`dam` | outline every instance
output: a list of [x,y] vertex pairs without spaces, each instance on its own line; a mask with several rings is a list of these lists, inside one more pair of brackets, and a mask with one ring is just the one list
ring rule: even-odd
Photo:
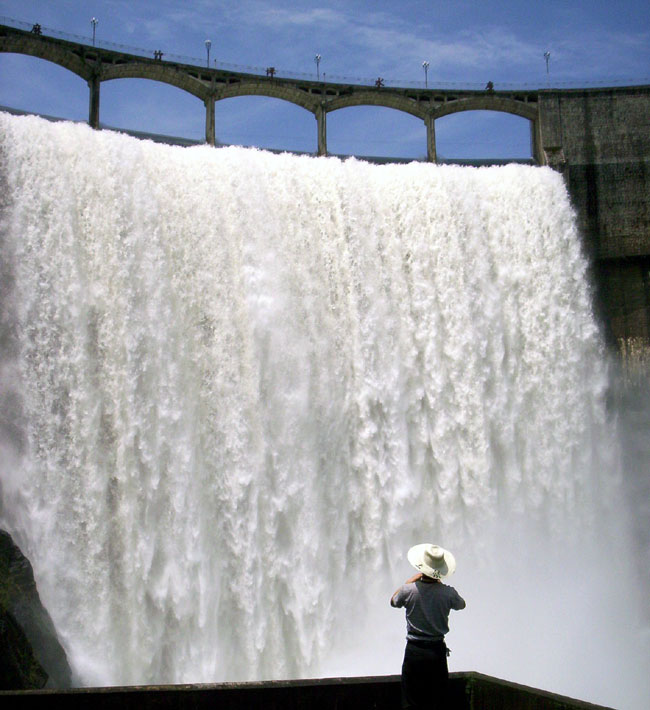
[[530,121],[531,157],[537,165],[549,165],[564,174],[585,247],[593,268],[590,276],[608,340],[624,353],[641,347],[645,353],[650,335],[650,207],[648,178],[650,165],[650,87],[646,85],[591,88],[488,91],[401,87],[379,87],[295,79],[207,68],[167,60],[161,52],[132,54],[122,50],[102,48],[41,34],[22,22],[24,29],[0,24],[0,52],[16,52],[59,64],[89,84],[89,126],[100,127],[100,91],[103,82],[135,77],[168,83],[198,98],[205,108],[206,144],[215,144],[215,102],[238,96],[266,96],[293,103],[312,113],[315,119],[315,154],[327,155],[327,116],[346,107],[364,105],[383,106],[415,116],[426,125],[426,145],[422,149],[431,163],[437,160],[435,120],[453,113],[476,110],[503,111]]
[[[650,420],[642,402],[620,413],[610,352],[647,351],[650,322],[648,183],[648,86],[493,93],[360,87],[204,70],[34,35],[2,26],[0,51],[19,51],[57,62],[89,81],[89,125],[99,128],[100,82],[133,75],[171,81],[205,102],[207,145],[214,143],[214,102],[233,95],[265,95],[296,102],[315,116],[315,159],[196,147],[184,152],[73,126],[54,127],[33,118],[2,118],[2,360],[1,525],[10,530],[34,563],[38,585],[73,666],[76,684],[207,683],[334,675],[393,673],[399,668],[403,630],[386,605],[387,596],[409,571],[401,563],[406,544],[437,535],[463,559],[455,584],[470,598],[471,621],[456,619],[450,640],[458,687],[481,687],[480,671],[617,707],[646,707],[643,589],[647,579],[647,527],[639,513],[647,488],[642,443]],[[427,127],[427,165],[373,166],[327,158],[326,116],[333,110],[363,103],[388,106],[420,117]],[[479,171],[436,165],[435,120],[447,113],[478,108],[508,111],[530,120],[534,169],[516,165]],[[618,622],[592,626],[622,600]]]
[[[171,148],[84,126],[2,115],[4,296],[2,401],[10,408],[2,444],[2,523],[32,562],[41,598],[52,616],[79,685],[174,684],[395,673],[402,651],[403,619],[387,606],[393,589],[408,575],[404,541],[444,539],[460,561],[453,584],[463,591],[473,615],[456,617],[449,640],[453,670],[470,669],[603,704],[642,707],[644,692],[641,594],[622,483],[621,444],[607,402],[610,383],[605,337],[595,316],[585,254],[563,177],[550,167],[506,166],[481,170],[423,163],[375,166],[353,160],[278,155],[238,148]],[[627,602],[613,621],[608,613],[624,584]]]

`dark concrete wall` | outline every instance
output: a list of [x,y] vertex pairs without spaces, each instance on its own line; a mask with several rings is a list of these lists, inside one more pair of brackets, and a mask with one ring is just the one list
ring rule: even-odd
[[594,278],[599,306],[609,337],[615,339],[650,338],[650,86],[601,89],[549,91],[540,92],[540,129],[542,145],[552,164],[563,171],[588,252],[594,265]]
[[[183,708],[219,710],[396,710],[400,705],[399,675],[363,678],[348,678],[209,685],[127,688],[81,689],[66,691],[36,691],[0,692],[0,704],[20,710],[61,706],[67,710],[91,708],[95,710],[130,710],[147,710],[151,708],[170,710]],[[451,674],[449,710],[563,710],[606,710],[610,709],[471,672]]]

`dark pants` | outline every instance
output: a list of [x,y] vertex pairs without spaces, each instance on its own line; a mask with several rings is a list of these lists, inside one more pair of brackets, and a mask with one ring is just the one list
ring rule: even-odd
[[411,709],[442,710],[447,707],[448,669],[447,662],[447,649],[444,641],[419,642],[407,641],[402,670],[401,685],[403,710]]

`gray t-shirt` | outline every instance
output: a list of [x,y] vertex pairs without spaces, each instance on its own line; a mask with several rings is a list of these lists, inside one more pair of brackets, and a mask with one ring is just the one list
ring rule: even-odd
[[405,607],[407,624],[407,639],[425,641],[442,640],[449,630],[448,623],[450,609],[460,610],[465,608],[466,603],[454,588],[440,582],[430,583],[418,581],[417,582],[403,585],[395,594],[391,601],[393,607]]

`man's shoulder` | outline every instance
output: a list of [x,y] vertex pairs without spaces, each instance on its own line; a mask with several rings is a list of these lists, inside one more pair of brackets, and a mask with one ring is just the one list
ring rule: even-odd
[[415,583],[411,582],[412,583],[408,583],[401,586],[399,591],[404,593],[406,595],[413,594],[411,593],[417,592],[417,586]]
[[401,586],[394,595],[393,600],[395,602],[395,606],[403,606],[406,601],[412,596],[414,592],[417,592],[417,586],[413,583],[409,583]]
[[465,607],[465,601],[460,595],[455,588],[449,585],[442,584],[441,586],[444,590],[444,593],[449,601],[453,605],[452,608],[461,609]]
[[447,584],[441,583],[440,582],[440,587],[442,588],[449,593],[457,594],[457,590],[452,586]]

